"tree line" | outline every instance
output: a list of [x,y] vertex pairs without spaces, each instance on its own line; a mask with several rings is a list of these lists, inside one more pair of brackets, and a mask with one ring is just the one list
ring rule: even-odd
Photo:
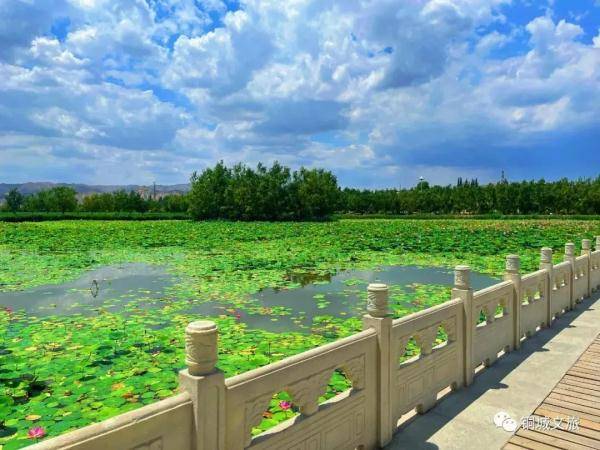
[[480,185],[476,179],[470,180],[459,179],[455,185],[439,186],[430,186],[428,182],[422,181],[414,187],[409,189],[363,190],[345,188],[341,193],[338,210],[345,212],[352,212],[362,214],[410,214],[419,213],[442,214],[495,214],[514,215],[537,214],[554,214],[575,215],[600,214],[600,176],[594,179],[581,179],[573,181],[563,179],[553,182],[547,182],[543,180],[533,181],[509,182],[503,178],[499,182]]
[[302,168],[297,171],[292,171],[276,162],[269,168],[259,163],[254,169],[240,163],[229,168],[219,161],[214,168],[208,168],[199,173],[194,173],[191,178],[191,190],[189,194],[190,212],[191,216],[196,219],[261,220],[271,221],[282,220],[316,220],[328,218],[336,210],[340,193],[336,178],[331,172],[320,169],[312,169]]
[[258,163],[255,169],[241,163],[228,168],[222,161],[212,167],[191,175],[191,191],[184,195],[168,195],[158,199],[144,198],[137,192],[122,191],[92,194],[78,200],[75,191],[69,187],[56,187],[23,197],[15,188],[6,195],[4,209],[11,211],[54,212],[157,212],[188,213],[193,219],[260,220],[323,220],[335,213],[396,215],[424,214],[558,214],[573,215],[600,214],[600,178],[572,180],[564,179],[552,182],[542,180],[510,182],[503,177],[499,182],[480,185],[477,179],[459,179],[455,185],[438,186],[422,181],[412,188],[370,190],[339,187],[336,177],[330,172],[322,169],[301,168],[295,171],[276,162],[270,167]]
[[181,195],[171,194],[158,199],[150,198],[144,198],[139,192],[121,190],[105,193],[93,193],[78,199],[76,191],[72,187],[58,186],[29,195],[23,195],[15,188],[11,189],[5,196],[5,210],[13,212],[56,212],[63,213],[79,211],[84,212],[136,212],[140,213],[153,212],[187,212],[189,205],[187,195]]

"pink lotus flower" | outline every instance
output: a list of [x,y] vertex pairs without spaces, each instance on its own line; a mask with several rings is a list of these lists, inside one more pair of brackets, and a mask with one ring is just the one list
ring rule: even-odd
[[283,410],[285,411],[290,409],[291,407],[291,403],[287,401],[280,401],[279,403],[279,407]]
[[33,439],[37,439],[42,438],[46,435],[46,431],[43,427],[35,426],[37,427],[32,427],[28,432],[28,438]]
[[235,316],[237,320],[240,320],[241,319],[241,315],[240,313],[236,313]]
[[5,307],[5,309],[6,313],[10,315],[11,313],[12,315],[13,309],[10,307]]

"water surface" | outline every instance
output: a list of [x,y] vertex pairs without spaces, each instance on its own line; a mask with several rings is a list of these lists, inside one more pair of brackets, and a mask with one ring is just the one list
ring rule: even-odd
[[[163,267],[137,263],[105,267],[90,271],[74,281],[55,285],[47,285],[23,291],[11,292],[0,292],[0,305],[38,316],[83,314],[92,315],[104,311],[131,313],[132,306],[156,312],[156,317],[160,319],[160,309],[167,303],[180,305],[182,313],[194,314],[200,317],[213,317],[221,315],[232,315],[251,328],[259,328],[275,332],[292,331],[312,332],[327,327],[331,317],[344,318],[363,316],[366,305],[366,285],[371,282],[382,282],[394,287],[390,306],[411,310],[417,308],[414,303],[417,285],[430,285],[451,287],[453,283],[453,271],[447,268],[410,266],[385,266],[370,270],[344,270],[332,276],[298,273],[289,275],[288,279],[303,286],[291,289],[265,289],[245,299],[242,305],[194,299],[178,299],[169,294],[169,289],[179,281]],[[475,291],[496,283],[499,279],[483,274],[471,273],[471,282]]]

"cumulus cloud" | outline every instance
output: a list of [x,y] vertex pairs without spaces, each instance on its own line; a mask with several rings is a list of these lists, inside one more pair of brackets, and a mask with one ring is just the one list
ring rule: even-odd
[[[0,176],[8,181],[18,172],[39,179],[46,160],[54,169],[46,178],[75,181],[83,172],[95,182],[147,181],[153,177],[162,182],[184,182],[190,172],[218,161],[254,163],[280,161],[286,164],[324,166],[338,173],[343,184],[363,186],[408,184],[422,174],[444,184],[461,175],[492,179],[503,167],[518,169],[522,154],[535,155],[540,145],[557,154],[577,136],[589,136],[588,141],[577,140],[586,149],[600,118],[600,29],[589,30],[571,17],[559,17],[542,1],[540,17],[531,16],[524,25],[512,21],[510,0],[366,0],[358,3],[335,0],[245,0],[233,8],[221,0],[165,0],[120,2],[115,0],[23,1],[4,0],[0,14],[0,156],[11,164],[0,164]],[[548,166],[540,166],[538,176],[553,173]],[[590,165],[600,163],[600,151]]]

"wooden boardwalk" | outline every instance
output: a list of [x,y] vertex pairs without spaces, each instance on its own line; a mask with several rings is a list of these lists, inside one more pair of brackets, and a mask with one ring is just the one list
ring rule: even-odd
[[503,448],[509,450],[532,449],[550,450],[563,449],[575,450],[586,449],[600,449],[600,334],[585,351],[533,413],[527,424],[523,423]]

